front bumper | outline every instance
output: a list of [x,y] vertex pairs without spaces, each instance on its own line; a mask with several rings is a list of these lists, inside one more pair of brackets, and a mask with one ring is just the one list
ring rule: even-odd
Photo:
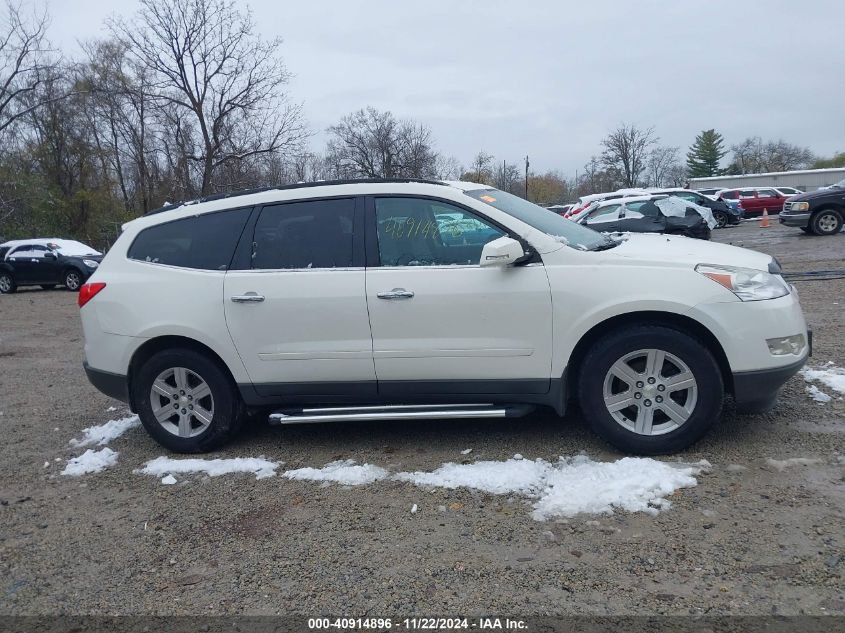
[[117,374],[93,368],[86,361],[82,363],[89,381],[89,382],[101,392],[106,395],[125,403],[130,403],[128,381],[126,375]]
[[796,227],[804,227],[808,226],[812,214],[811,212],[801,213],[788,213],[784,212],[779,215],[779,222],[785,226]]
[[737,410],[743,413],[758,413],[770,409],[776,402],[778,394],[782,386],[803,367],[807,359],[806,355],[804,358],[790,365],[777,368],[753,371],[737,372],[733,373],[734,395]]

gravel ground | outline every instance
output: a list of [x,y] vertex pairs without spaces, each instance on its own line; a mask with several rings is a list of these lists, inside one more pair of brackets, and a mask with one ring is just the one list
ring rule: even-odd
[[[26,290],[0,299],[0,425],[5,433],[0,454],[0,614],[303,614],[368,615],[431,614],[845,614],[845,463],[845,403],[838,399],[821,406],[810,399],[800,376],[790,380],[775,411],[758,416],[736,416],[730,408],[707,438],[677,458],[687,462],[708,459],[714,466],[695,486],[674,493],[671,508],[656,516],[623,512],[541,522],[532,520],[527,500],[466,490],[426,489],[391,480],[352,488],[243,474],[214,477],[180,475],[175,486],[132,471],[164,452],[140,429],[133,429],[108,445],[120,453],[118,463],[101,473],[74,478],[57,475],[67,459],[83,452],[67,444],[85,427],[122,416],[126,409],[89,386],[82,370],[83,344],[74,295],[65,291]],[[255,424],[219,457],[264,456],[293,468],[349,458],[395,470],[430,470],[447,461],[505,459],[517,453],[551,460],[583,451],[598,461],[621,457],[589,434],[575,414],[562,421],[545,413],[518,420],[302,426],[275,430]],[[845,234],[821,239],[777,226],[765,230],[749,223],[715,233],[718,239],[775,254],[789,271],[844,267]],[[845,280],[798,283],[804,310],[815,331],[814,366],[830,361],[845,367]],[[768,459],[808,458],[816,462],[779,469],[766,464]]]

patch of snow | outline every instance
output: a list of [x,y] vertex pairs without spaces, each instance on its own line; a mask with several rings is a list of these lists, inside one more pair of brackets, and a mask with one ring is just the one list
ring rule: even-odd
[[49,461],[45,461],[43,467],[44,468],[49,468],[50,464],[50,462]]
[[822,404],[828,402],[832,399],[831,396],[820,390],[817,386],[813,385],[807,385],[806,390],[812,399],[817,402]]
[[731,464],[727,466],[726,470],[729,472],[735,473],[740,472],[747,470],[747,467],[743,465],[737,464]]
[[790,458],[783,460],[776,460],[769,457],[766,461],[767,465],[781,472],[787,468],[793,466],[806,466],[819,464],[822,460],[814,458]]
[[212,477],[233,473],[252,473],[256,475],[256,480],[274,476],[279,463],[267,460],[262,457],[254,458],[229,458],[203,459],[199,458],[175,459],[164,456],[161,456],[147,462],[142,469],[134,471],[139,473],[157,476],[190,473],[205,473]]
[[114,465],[117,461],[118,453],[107,447],[97,451],[89,449],[79,456],[69,459],[66,466],[60,474],[68,476],[79,476],[85,474],[99,472],[110,466]]
[[171,474],[169,474],[161,479],[160,483],[166,485],[173,485],[177,483],[177,481],[175,477]]
[[137,414],[129,417],[109,421],[101,425],[86,428],[82,430],[83,436],[81,440],[71,439],[68,444],[75,447],[81,447],[95,444],[100,446],[108,444],[111,440],[115,439],[130,429],[141,425]]
[[417,513],[418,509],[418,508],[417,504],[413,504],[411,508],[411,513],[413,514]]
[[108,412],[112,412],[117,410],[118,409],[114,406],[109,406],[106,411]]
[[286,471],[284,477],[294,480],[305,480],[331,482],[346,485],[359,485],[371,483],[385,478],[389,475],[385,469],[369,464],[357,464],[355,460],[347,459],[332,462],[319,469],[308,467]]
[[845,395],[845,369],[831,365],[833,363],[828,363],[825,367],[817,369],[803,368],[801,372],[806,382],[817,381],[825,385],[841,394]]
[[710,469],[710,464],[703,460],[694,464],[670,464],[647,458],[626,458],[613,462],[596,462],[583,455],[570,458],[561,457],[557,463],[550,463],[541,459],[527,460],[520,456],[504,461],[484,461],[468,464],[447,463],[432,472],[416,472],[398,473],[392,478],[424,486],[446,487],[450,489],[465,487],[496,494],[516,493],[535,499],[533,517],[540,520],[583,513],[606,514],[618,509],[655,513],[671,506],[666,497],[680,488],[691,487],[697,484],[695,476]]
[[467,455],[470,454],[473,450],[472,448],[468,448],[461,451],[459,452],[463,455]]

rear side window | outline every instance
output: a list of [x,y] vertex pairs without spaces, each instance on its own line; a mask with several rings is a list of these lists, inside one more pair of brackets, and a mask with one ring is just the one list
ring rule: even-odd
[[203,270],[227,270],[235,248],[251,209],[241,209],[205,214],[164,223],[141,231],[129,248],[128,257],[135,260]]
[[252,269],[273,269],[348,268],[353,266],[353,229],[355,202],[353,198],[343,199],[315,200],[274,205],[263,208],[255,227]]

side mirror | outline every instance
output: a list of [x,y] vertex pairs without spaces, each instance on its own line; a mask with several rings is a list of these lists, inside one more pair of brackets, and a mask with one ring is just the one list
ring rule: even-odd
[[501,237],[485,244],[482,250],[479,264],[481,267],[496,266],[505,266],[513,264],[525,255],[522,245],[515,239],[508,237]]
[[56,253],[51,251],[49,251],[45,253],[45,258],[50,259],[57,259],[58,257]]

